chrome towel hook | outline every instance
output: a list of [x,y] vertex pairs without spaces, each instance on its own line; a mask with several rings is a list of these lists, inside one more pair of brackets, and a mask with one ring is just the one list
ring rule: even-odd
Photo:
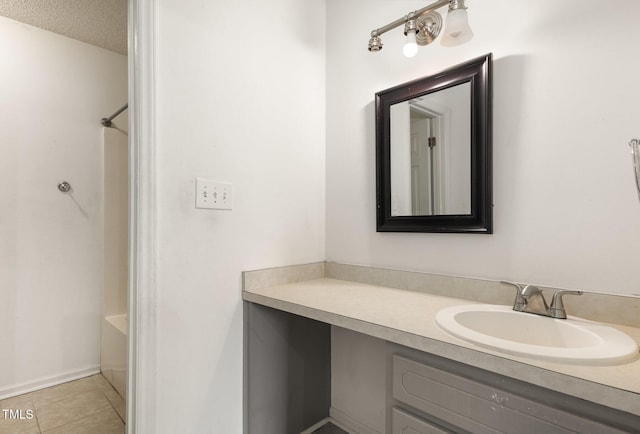
[[60,192],[66,193],[70,191],[71,190],[71,186],[68,182],[64,181],[62,181],[58,183],[58,188]]
[[634,169],[637,190],[639,199],[640,199],[640,140],[635,138],[629,142],[629,146],[630,146],[632,150],[632,154]]

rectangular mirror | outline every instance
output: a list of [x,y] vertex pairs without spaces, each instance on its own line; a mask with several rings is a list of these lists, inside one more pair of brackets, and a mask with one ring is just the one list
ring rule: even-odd
[[491,53],[437,74],[379,92],[376,97],[377,197],[377,230],[408,232],[461,232],[492,233],[491,192]]

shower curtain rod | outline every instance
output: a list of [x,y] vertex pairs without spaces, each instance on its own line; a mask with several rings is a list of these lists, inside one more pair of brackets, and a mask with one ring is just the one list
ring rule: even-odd
[[112,126],[112,122],[111,121],[121,113],[128,108],[128,103],[127,103],[119,109],[111,116],[107,118],[102,118],[101,121],[102,124],[107,127],[111,127]]

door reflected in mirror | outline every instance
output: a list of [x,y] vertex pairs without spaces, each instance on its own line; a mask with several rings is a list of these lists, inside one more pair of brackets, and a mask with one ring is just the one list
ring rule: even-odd
[[391,216],[471,214],[471,112],[470,108],[471,98],[470,82],[462,84],[395,104],[390,106]]

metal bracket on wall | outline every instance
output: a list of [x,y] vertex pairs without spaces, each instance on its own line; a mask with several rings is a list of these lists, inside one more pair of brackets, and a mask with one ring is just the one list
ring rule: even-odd
[[58,183],[58,190],[63,193],[67,193],[71,190],[71,186],[69,183],[65,181],[60,181],[62,182]]

